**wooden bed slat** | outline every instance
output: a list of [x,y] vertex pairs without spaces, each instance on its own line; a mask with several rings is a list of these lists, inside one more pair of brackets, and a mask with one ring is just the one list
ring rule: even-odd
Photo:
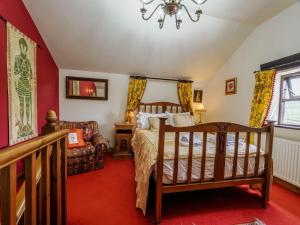
[[175,137],[175,151],[174,166],[173,181],[173,185],[176,185],[177,184],[178,168],[179,152],[179,132],[176,132]]
[[235,140],[234,151],[233,166],[232,175],[232,179],[235,179],[236,177],[237,167],[238,153],[239,137],[239,132],[236,132],[235,135]]
[[220,181],[224,180],[225,161],[226,151],[226,143],[227,137],[226,132],[219,132],[217,133],[216,150],[215,158],[214,171],[214,181]]
[[201,164],[201,168],[200,183],[203,183],[205,178],[205,171],[206,157],[207,141],[207,132],[203,132],[203,138],[202,151]]
[[187,182],[188,184],[191,183],[192,171],[192,167],[193,151],[194,138],[194,134],[195,133],[191,132],[189,134],[189,150],[188,163],[187,178]]
[[[158,102],[146,103],[140,102],[138,106],[138,111],[140,112],[147,112],[147,109],[148,107],[150,111],[151,109],[151,113],[164,113],[166,111],[170,109],[171,111],[169,112],[174,113],[178,113],[182,107],[180,104],[168,102]],[[161,112],[160,111],[161,108]],[[144,111],[143,110],[144,108]]]
[[256,155],[255,164],[255,168],[254,177],[257,177],[258,176],[259,164],[260,155],[261,141],[261,133],[257,133],[257,144]]
[[244,178],[247,178],[248,174],[248,167],[249,153],[250,139],[251,133],[249,132],[247,132],[246,143],[246,149],[244,161]]

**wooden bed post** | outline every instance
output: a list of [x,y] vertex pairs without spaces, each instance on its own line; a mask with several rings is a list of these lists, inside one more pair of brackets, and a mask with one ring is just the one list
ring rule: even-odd
[[262,186],[262,205],[265,209],[266,208],[269,200],[270,195],[270,191],[272,180],[272,173],[273,175],[272,169],[273,171],[272,162],[272,152],[273,144],[274,126],[274,122],[268,122],[269,127],[270,126],[269,130],[270,129],[266,134],[265,153],[266,153],[265,166],[265,181]]
[[165,132],[165,125],[167,118],[160,118],[159,138],[158,146],[158,150],[157,169],[157,173],[156,190],[155,197],[156,195],[155,204],[155,223],[158,224],[160,223],[161,219],[162,199],[162,182],[163,170],[164,152]]

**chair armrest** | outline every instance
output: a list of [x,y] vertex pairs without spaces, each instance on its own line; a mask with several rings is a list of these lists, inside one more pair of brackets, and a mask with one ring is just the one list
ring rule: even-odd
[[108,139],[103,137],[101,134],[95,134],[92,139],[93,141],[93,145],[95,146],[96,150],[108,148]]

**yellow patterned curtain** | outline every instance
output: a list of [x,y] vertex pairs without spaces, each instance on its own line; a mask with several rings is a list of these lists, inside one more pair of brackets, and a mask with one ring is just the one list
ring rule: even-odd
[[190,82],[185,82],[179,81],[177,87],[178,85],[178,94],[181,106],[182,106],[182,110],[186,112],[192,112],[192,103],[193,99],[192,92],[192,83]]
[[128,89],[127,108],[127,112],[130,111],[134,111],[138,106],[142,98],[146,87],[147,81],[148,80],[144,79],[131,78],[129,84]]
[[[251,109],[250,120],[249,125],[250,127],[259,128],[263,126],[266,119],[271,102],[273,94],[274,85],[276,73],[276,70],[269,70],[265,71],[260,71],[256,73],[255,77],[256,81],[253,96]],[[251,139],[251,143],[254,143],[254,137],[252,134]]]

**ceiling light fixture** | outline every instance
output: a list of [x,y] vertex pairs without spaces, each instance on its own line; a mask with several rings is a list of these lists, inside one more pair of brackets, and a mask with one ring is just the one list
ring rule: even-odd
[[[195,12],[196,18],[193,18],[186,5],[182,3],[185,0],[148,0],[150,1],[143,0],[139,0],[143,3],[143,7],[141,9],[142,17],[144,20],[148,20],[152,18],[156,11],[160,9],[159,17],[158,21],[159,25],[160,30],[161,29],[163,28],[166,15],[168,15],[171,17],[175,16],[175,20],[176,28],[179,29],[182,22],[181,15],[183,10],[186,11],[186,12],[189,17],[191,21],[195,22],[199,21],[202,11],[200,8]],[[158,4],[150,15],[148,16],[145,15],[147,11],[147,10],[144,5],[149,5],[157,2],[157,4]],[[205,3],[208,0],[190,0],[190,1],[199,6]]]

